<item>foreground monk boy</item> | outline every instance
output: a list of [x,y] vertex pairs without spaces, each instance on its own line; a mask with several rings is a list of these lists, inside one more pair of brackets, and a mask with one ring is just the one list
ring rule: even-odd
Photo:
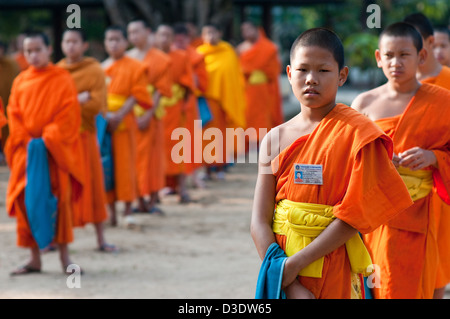
[[107,111],[108,129],[112,135],[112,148],[114,167],[114,190],[106,192],[110,209],[112,226],[117,224],[116,209],[116,201],[122,201],[125,205],[124,215],[126,226],[133,227],[137,225],[132,215],[132,202],[138,198],[138,184],[136,166],[136,133],[138,128],[134,111],[135,104],[140,105],[144,111],[152,108],[152,99],[147,89],[147,75],[145,66],[139,61],[125,55],[128,44],[125,30],[118,26],[111,26],[106,29],[104,43],[109,57],[101,63],[107,78]]
[[84,54],[88,47],[88,43],[84,32],[80,29],[67,29],[63,34],[62,44],[61,45],[65,58],[59,61],[57,65],[67,70],[71,75],[75,82],[78,94],[78,98],[81,108],[82,123],[81,125],[80,134],[83,151],[83,158],[86,170],[85,171],[86,181],[83,196],[81,214],[78,216],[74,216],[74,226],[82,227],[91,222],[95,228],[98,247],[99,251],[106,252],[112,252],[116,251],[115,246],[107,243],[105,239],[103,224],[108,217],[106,196],[104,182],[103,170],[97,138],[95,122],[95,116],[106,110],[106,89],[105,76],[100,64],[97,60],[91,57],[85,57]]
[[[29,209],[36,206],[27,205],[27,194],[34,195],[26,190],[34,185],[28,183],[27,167],[33,160],[27,150],[30,143],[41,138],[44,142],[48,157],[48,167],[51,183],[51,192],[57,199],[55,234],[53,240],[58,246],[63,273],[71,263],[69,256],[68,244],[73,241],[73,228],[72,221],[76,202],[80,197],[83,187],[84,174],[79,131],[81,124],[81,114],[74,82],[69,72],[51,63],[50,58],[52,51],[47,35],[41,33],[33,33],[27,35],[24,41],[24,52],[30,66],[15,79],[7,108],[10,133],[5,149],[5,154],[10,170],[10,175],[7,190],[6,204],[8,215],[17,217],[17,246],[29,248],[31,253],[29,261],[10,274],[18,275],[41,271],[40,251],[35,234],[31,229],[35,229],[35,224],[29,222],[28,216],[37,214],[49,214],[48,210]],[[39,194],[35,205],[39,205],[45,198],[42,188],[35,190]],[[38,224],[44,228],[46,225]],[[36,216],[39,221],[41,216]]]
[[406,189],[392,162],[392,141],[370,120],[344,104],[336,104],[335,100],[338,87],[343,85],[347,79],[348,69],[344,64],[343,44],[334,32],[323,28],[315,28],[302,33],[292,45],[289,64],[286,70],[294,94],[300,103],[301,112],[289,121],[271,130],[262,141],[258,173],[252,214],[251,231],[259,256],[263,259],[269,246],[276,242],[288,257],[284,266],[282,287],[287,298],[363,298],[362,277],[371,273],[371,259],[358,233],[369,233],[412,204]]
[[394,156],[393,161],[409,190],[415,205],[413,205],[373,232],[364,236],[364,240],[371,254],[374,263],[379,266],[380,285],[373,290],[375,298],[393,298],[398,299],[433,298],[438,264],[438,249],[436,239],[436,217],[431,205],[433,184],[440,188],[437,192],[448,194],[450,187],[449,157],[450,133],[449,125],[450,111],[450,92],[437,86],[419,82],[416,76],[418,66],[425,61],[428,52],[422,48],[422,37],[412,25],[402,22],[389,25],[380,35],[379,46],[375,54],[378,66],[382,69],[387,79],[386,83],[355,98],[352,106],[372,120],[394,140]]

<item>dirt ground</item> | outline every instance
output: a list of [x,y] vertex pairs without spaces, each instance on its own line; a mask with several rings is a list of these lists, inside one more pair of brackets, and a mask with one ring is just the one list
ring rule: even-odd
[[[160,298],[183,299],[198,298],[215,299],[254,298],[255,288],[260,262],[249,231],[252,201],[257,169],[256,164],[234,164],[225,180],[208,181],[205,189],[191,189],[191,196],[198,202],[181,205],[174,194],[163,197],[161,206],[166,216],[134,214],[141,227],[133,230],[126,228],[120,218],[118,227],[105,226],[106,239],[120,248],[120,252],[111,254],[96,251],[95,231],[92,225],[75,229],[75,240],[70,246],[72,261],[81,266],[84,272],[79,282],[80,288],[69,288],[67,284],[68,275],[63,274],[57,252],[48,252],[42,255],[42,273],[11,277],[8,273],[28,260],[29,251],[16,246],[15,219],[6,216],[4,195],[0,196],[0,298],[56,298],[108,298],[143,298],[156,299]],[[5,195],[9,171],[3,165],[0,169],[0,192]],[[72,287],[78,283],[75,279],[69,279]]]

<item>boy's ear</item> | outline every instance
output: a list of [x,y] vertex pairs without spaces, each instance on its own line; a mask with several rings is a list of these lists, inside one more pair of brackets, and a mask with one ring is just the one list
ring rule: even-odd
[[286,71],[289,82],[291,81],[291,69],[290,65],[287,65],[286,67]]
[[382,68],[381,61],[381,53],[378,48],[377,50],[376,48],[375,53],[375,58],[377,63],[377,67],[380,68]]
[[348,76],[349,70],[347,66],[344,66],[339,72],[339,86],[343,86],[346,81]]
[[424,48],[423,48],[418,52],[419,60],[419,65],[421,65],[425,62],[428,55],[428,51]]

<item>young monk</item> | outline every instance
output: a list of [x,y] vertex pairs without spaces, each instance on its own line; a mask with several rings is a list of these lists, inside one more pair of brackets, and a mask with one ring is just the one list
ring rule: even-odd
[[[450,90],[450,68],[440,64],[437,58],[432,54],[435,43],[434,29],[431,23],[426,16],[420,13],[415,13],[406,17],[405,21],[413,25],[422,36],[423,46],[427,53],[424,63],[419,65],[416,74],[417,79],[423,83],[428,83],[437,85],[446,89]],[[439,254],[439,264],[437,274],[436,283],[435,298],[442,299],[445,292],[445,287],[450,281],[450,201],[447,202],[443,201],[437,192],[437,188],[433,187],[433,201],[432,205],[435,212],[436,223]]]
[[210,128],[219,129],[222,133],[223,139],[222,143],[223,147],[216,147],[215,153],[208,158],[207,152],[203,152],[207,166],[208,179],[212,177],[212,168],[215,167],[218,179],[225,179],[225,169],[230,153],[234,156],[235,149],[227,149],[226,132],[226,128],[246,128],[245,115],[246,102],[245,100],[244,77],[240,66],[238,57],[233,47],[227,42],[222,39],[222,33],[219,27],[213,24],[207,24],[202,27],[202,34],[203,44],[197,47],[197,52],[201,53],[205,58],[206,69],[208,73],[208,87],[204,95],[208,101],[212,115],[212,119],[207,125],[203,127],[204,132]]
[[421,84],[416,77],[416,70],[425,60],[427,51],[422,48],[422,38],[413,26],[407,23],[400,22],[388,26],[381,34],[375,55],[378,65],[383,71],[388,80],[386,84],[364,93],[355,98],[351,106],[367,116],[378,125],[394,140],[394,156],[393,161],[408,188],[414,204],[372,233],[364,235],[364,240],[374,261],[379,267],[380,284],[374,288],[374,298],[432,298],[435,286],[438,255],[436,239],[435,216],[431,206],[433,180],[443,179],[442,191],[446,193],[450,190],[449,155],[450,132],[449,128],[450,108],[445,103],[450,100],[450,92],[435,85]]
[[241,24],[241,33],[244,41],[237,46],[237,50],[242,68],[245,78],[245,89],[247,105],[246,110],[246,123],[248,128],[255,128],[257,136],[253,137],[253,142],[259,143],[264,135],[260,134],[282,123],[281,100],[278,83],[281,70],[281,65],[278,54],[278,49],[274,43],[269,40],[257,26],[250,22],[245,22]]
[[[130,22],[127,27],[128,40],[134,47],[127,52],[128,56],[143,62],[147,68],[148,82],[147,87],[151,95],[156,108],[143,112],[141,107],[135,106],[134,110],[137,117],[138,126],[137,135],[137,159],[138,185],[139,195],[138,206],[135,210],[139,212],[143,212],[163,214],[163,212],[157,205],[159,198],[158,193],[165,187],[165,161],[166,159],[164,149],[164,128],[160,110],[158,110],[162,95],[168,98],[172,97],[172,84],[169,70],[171,61],[169,56],[162,51],[156,48],[150,40],[152,32],[145,20],[138,19]],[[151,196],[147,203],[145,196]]]
[[173,28],[167,25],[160,25],[156,32],[156,45],[171,58],[170,72],[172,80],[172,98],[164,100],[164,133],[166,160],[166,177],[168,185],[175,189],[179,196],[179,203],[189,203],[191,199],[188,193],[186,181],[188,165],[183,159],[178,158],[179,154],[173,154],[172,150],[179,141],[172,138],[172,132],[178,128],[185,128],[189,104],[185,103],[189,100],[189,95],[193,93],[195,89],[194,82],[194,77],[189,57],[186,52],[172,47],[174,37]]
[[[14,81],[7,109],[10,132],[5,148],[5,152],[10,171],[6,201],[8,215],[17,217],[17,246],[29,248],[31,253],[29,261],[11,273],[11,275],[20,275],[41,271],[40,250],[34,233],[35,225],[29,223],[29,217],[36,213],[46,213],[32,210],[41,203],[35,202],[30,203],[25,194],[34,195],[26,190],[34,185],[28,185],[26,172],[33,159],[28,157],[28,145],[43,140],[48,156],[49,175],[51,182],[51,192],[57,199],[55,234],[53,240],[58,246],[63,273],[71,263],[68,246],[73,240],[73,214],[83,189],[84,173],[81,144],[79,132],[81,125],[81,114],[75,84],[69,72],[51,63],[50,58],[53,50],[45,33],[29,33],[24,40],[24,52],[30,66],[19,74]],[[52,227],[51,226],[39,224],[38,226]],[[38,201],[46,200],[38,197]]]
[[191,157],[186,169],[187,175],[193,177],[194,186],[201,188],[205,187],[204,183],[198,175],[203,167],[203,162],[202,145],[196,145],[197,141],[195,139],[195,130],[202,131],[202,124],[199,122],[200,118],[198,107],[198,97],[205,93],[208,85],[208,75],[203,55],[197,52],[194,46],[191,44],[188,27],[183,23],[178,23],[173,26],[174,36],[173,47],[186,52],[190,61],[193,73],[195,87],[193,94],[189,94],[188,99],[186,102],[186,127],[189,131],[191,136]]
[[434,42],[433,51],[436,58],[440,63],[444,66],[450,67],[450,29],[447,27],[438,27],[434,29]]
[[133,227],[137,224],[132,215],[132,203],[138,196],[138,185],[136,167],[136,132],[137,128],[136,119],[133,111],[135,104],[139,104],[145,111],[152,107],[152,100],[147,88],[148,83],[145,66],[139,61],[125,55],[128,44],[125,30],[117,26],[111,26],[106,29],[104,44],[109,57],[102,63],[107,79],[107,111],[108,129],[112,134],[112,142],[114,169],[114,177],[115,189],[107,193],[111,216],[112,225],[117,225],[115,201],[123,201],[125,205],[124,213],[126,226]]
[[[286,69],[293,92],[300,103],[300,112],[295,117],[270,131],[264,138],[261,144],[258,176],[255,191],[251,224],[251,233],[259,255],[263,259],[268,247],[274,243],[278,244],[288,257],[284,267],[282,287],[288,298],[362,298],[361,277],[370,273],[371,260],[358,232],[369,233],[413,203],[391,160],[392,154],[392,141],[374,123],[346,105],[335,103],[337,90],[347,79],[348,69],[344,64],[344,51],[341,41],[335,33],[325,28],[315,28],[304,32],[295,40],[291,48],[290,63]],[[301,178],[294,181],[299,172]]]
[[96,59],[84,56],[89,44],[82,29],[68,29],[64,31],[61,47],[65,57],[57,65],[67,70],[72,76],[75,82],[78,94],[78,98],[81,108],[82,123],[80,133],[82,143],[84,160],[86,169],[86,178],[85,191],[83,194],[82,207],[80,216],[74,216],[74,226],[83,226],[89,223],[93,223],[96,233],[98,250],[104,252],[114,252],[118,250],[114,245],[108,244],[105,239],[103,225],[104,221],[108,218],[106,195],[105,191],[103,171],[97,138],[95,122],[95,116],[101,112],[106,111],[106,89],[105,76],[100,64]]

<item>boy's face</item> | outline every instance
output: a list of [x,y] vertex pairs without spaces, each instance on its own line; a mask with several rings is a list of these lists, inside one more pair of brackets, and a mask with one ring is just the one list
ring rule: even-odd
[[434,48],[433,48],[436,59],[443,65],[445,65],[450,66],[450,37],[447,33],[439,32],[435,32],[434,35]]
[[348,71],[348,67],[343,67],[340,71],[338,64],[333,55],[329,50],[316,46],[299,46],[294,53],[291,59],[291,64],[287,66],[287,73],[289,81],[292,87],[293,93],[303,106],[311,108],[319,108],[334,103],[338,87],[343,85],[347,79]]
[[201,35],[204,42],[209,44],[214,45],[218,44],[221,38],[221,36],[220,32],[213,27],[209,26],[206,26],[202,28],[202,33]]
[[378,67],[382,69],[389,82],[393,82],[402,83],[416,78],[416,73],[418,66],[424,62],[426,57],[426,50],[422,49],[419,53],[414,45],[412,37],[401,37],[384,35],[380,41],[379,45],[379,49],[376,50],[375,55]]
[[132,45],[136,47],[140,47],[146,44],[148,38],[150,33],[150,31],[143,23],[139,21],[135,21],[128,24],[127,29],[128,39]]
[[171,45],[172,45],[174,36],[171,28],[166,26],[161,26],[157,29],[156,36],[156,42],[159,48],[164,49],[162,50],[166,52],[170,51]]
[[127,40],[126,40],[121,31],[117,30],[108,30],[105,35],[104,43],[106,52],[107,52],[109,56],[115,59],[120,58],[123,56],[127,48],[128,44]]
[[173,43],[174,47],[182,50],[186,50],[188,47],[190,43],[190,39],[188,35],[182,34],[175,34]]
[[28,63],[36,68],[41,68],[45,67],[49,63],[51,54],[52,54],[52,50],[51,46],[47,46],[42,38],[38,36],[34,37],[26,37],[23,42],[24,50],[24,54],[26,59]]
[[87,50],[88,44],[87,42],[83,42],[81,35],[75,31],[66,31],[63,36],[61,47],[64,54],[67,58],[73,59],[77,59],[83,56],[84,52]]

